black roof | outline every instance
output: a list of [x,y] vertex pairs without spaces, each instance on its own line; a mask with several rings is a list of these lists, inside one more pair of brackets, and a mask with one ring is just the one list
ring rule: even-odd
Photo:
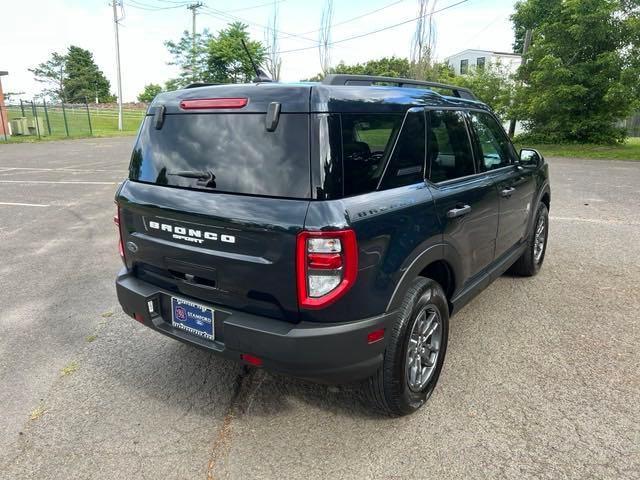
[[[486,105],[478,101],[456,95],[444,95],[433,89],[444,90],[455,88],[459,91],[468,92],[466,96],[473,95],[469,90],[446,85],[385,77],[374,77],[382,80],[360,85],[361,79],[356,82],[341,83],[344,79],[324,82],[228,84],[196,87],[159,94],[150,106],[148,113],[153,113],[157,105],[164,105],[167,113],[185,113],[180,108],[180,101],[189,99],[245,97],[249,99],[248,105],[240,110],[210,110],[211,113],[221,112],[253,113],[266,112],[269,104],[273,102],[281,103],[281,113],[334,112],[346,113],[350,112],[367,113],[402,112],[414,106],[473,108],[489,109]],[[375,84],[381,82],[390,83],[397,82],[397,86]],[[195,109],[195,113],[204,111]]]

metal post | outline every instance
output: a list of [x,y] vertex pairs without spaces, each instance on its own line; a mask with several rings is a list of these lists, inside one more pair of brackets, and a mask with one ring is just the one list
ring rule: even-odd
[[33,111],[36,130],[38,137],[40,141],[41,137],[38,120],[37,112],[37,108],[35,100],[35,98],[33,102],[32,100],[32,111]]
[[21,98],[20,101],[21,113],[22,117],[25,117],[25,113],[24,108],[23,101]]
[[[6,129],[5,124],[5,116],[2,115],[2,106],[0,106],[0,123],[2,123],[3,134],[5,142],[7,142],[8,141]],[[7,110],[5,106],[6,116],[6,117],[8,121],[8,108]]]
[[85,105],[88,121],[88,123],[91,137],[93,134],[91,121],[90,114],[87,99],[85,96]]
[[188,5],[187,8],[192,11],[192,50],[191,69],[192,77],[191,81],[195,82],[199,80],[196,76],[196,59],[197,55],[196,46],[196,22],[197,10],[205,5],[200,2],[192,4]]
[[69,137],[69,132],[65,109],[64,102],[61,102],[62,108],[63,117],[66,134],[67,137]]
[[121,131],[123,130],[122,94],[121,79],[120,56],[118,23],[119,21],[117,14],[117,0],[113,0],[112,3],[113,11],[113,15],[115,34],[116,57],[117,67],[117,79],[118,101],[118,130]]
[[[522,56],[522,61],[521,68],[526,62],[525,56],[530,46],[532,38],[532,29],[526,29],[525,36],[523,45]],[[514,138],[517,119],[513,117],[510,122],[508,133],[509,137]],[[519,84],[522,85],[522,80],[520,80]]]
[[51,135],[51,131],[50,122],[47,108],[46,101],[43,97],[43,105],[45,117],[47,124],[47,130],[49,135]]

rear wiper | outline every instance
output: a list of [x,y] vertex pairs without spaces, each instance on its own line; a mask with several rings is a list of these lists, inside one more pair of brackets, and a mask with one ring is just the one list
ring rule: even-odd
[[197,185],[209,188],[216,188],[215,176],[212,171],[177,171],[173,172],[169,172],[165,175],[170,176],[177,176],[196,179],[198,180]]

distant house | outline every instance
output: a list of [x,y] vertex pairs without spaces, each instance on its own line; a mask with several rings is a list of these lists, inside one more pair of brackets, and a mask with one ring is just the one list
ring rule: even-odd
[[482,69],[486,66],[499,64],[511,73],[515,73],[522,60],[521,55],[513,53],[471,49],[467,49],[444,59],[454,70],[457,75],[464,75],[468,73],[473,69]]

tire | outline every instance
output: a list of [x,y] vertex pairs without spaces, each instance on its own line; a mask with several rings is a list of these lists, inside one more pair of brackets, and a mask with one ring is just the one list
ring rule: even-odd
[[[549,229],[549,225],[548,210],[545,204],[540,203],[538,207],[532,230],[529,235],[526,248],[522,255],[513,265],[510,269],[510,272],[517,275],[530,277],[536,275],[539,271],[543,263],[546,251]],[[543,233],[542,243],[539,242],[540,238],[537,235],[541,220],[543,222],[542,235]],[[542,247],[542,252],[536,250],[536,244]]]
[[[400,416],[410,414],[418,410],[430,397],[437,383],[444,361],[448,340],[449,312],[447,300],[442,287],[433,280],[420,277],[415,279],[404,298],[393,326],[388,333],[389,337],[382,365],[376,373],[368,379],[366,387],[369,398],[376,409],[390,416]],[[426,351],[421,355],[417,354],[420,343],[416,339],[416,335],[422,327],[427,333],[434,328],[430,336],[424,335],[417,338],[424,338],[421,348]],[[423,357],[429,357],[424,362],[432,365],[422,378],[416,372],[424,372],[422,361]],[[432,323],[427,322],[433,316]],[[434,357],[434,348],[438,349]],[[417,365],[421,368],[411,369]]]

